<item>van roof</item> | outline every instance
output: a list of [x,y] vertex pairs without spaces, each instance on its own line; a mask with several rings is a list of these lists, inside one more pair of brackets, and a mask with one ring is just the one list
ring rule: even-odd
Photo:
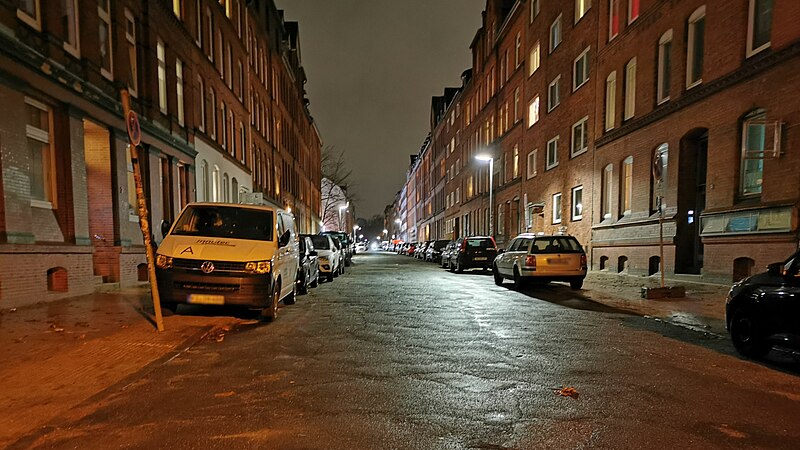
[[[235,203],[211,202],[191,202],[186,206],[200,206],[233,207],[252,209],[266,211],[276,211],[276,208],[266,205],[243,204]],[[285,210],[277,210],[282,212]]]

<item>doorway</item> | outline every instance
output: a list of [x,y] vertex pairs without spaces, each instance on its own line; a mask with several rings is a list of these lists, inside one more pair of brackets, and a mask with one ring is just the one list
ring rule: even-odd
[[703,246],[701,238],[700,217],[705,207],[706,199],[706,188],[708,141],[708,130],[703,128],[691,131],[682,138],[680,144],[678,175],[678,189],[675,244],[676,250],[675,273],[684,274],[700,274],[703,266]]

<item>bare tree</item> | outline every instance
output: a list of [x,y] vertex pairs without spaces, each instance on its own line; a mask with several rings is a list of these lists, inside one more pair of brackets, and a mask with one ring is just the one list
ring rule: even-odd
[[322,184],[321,189],[321,218],[323,223],[327,223],[334,218],[338,218],[338,209],[339,205],[349,202],[354,202],[354,196],[350,191],[352,184],[350,178],[353,171],[346,166],[344,150],[338,150],[333,146],[327,146],[323,151],[321,157]]

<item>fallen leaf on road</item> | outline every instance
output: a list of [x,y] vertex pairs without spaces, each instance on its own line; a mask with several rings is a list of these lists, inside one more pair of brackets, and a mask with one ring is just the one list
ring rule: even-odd
[[226,391],[228,392],[223,392],[214,394],[214,397],[217,398],[221,398],[230,397],[236,394],[235,393],[234,391]]
[[223,342],[225,335],[223,334],[221,334],[216,337],[216,342],[219,343]]
[[570,387],[567,387],[556,390],[555,389],[555,394],[559,396],[576,398],[580,397],[578,391],[574,388]]
[[55,332],[63,332],[65,331],[64,328],[58,327],[55,323],[51,323],[50,325],[50,329],[51,329]]

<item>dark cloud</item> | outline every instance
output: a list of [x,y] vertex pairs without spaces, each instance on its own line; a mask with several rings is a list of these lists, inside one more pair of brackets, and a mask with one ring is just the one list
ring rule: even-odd
[[441,94],[445,86],[461,86],[460,74],[471,65],[470,43],[480,25],[484,0],[276,0],[277,6],[285,11],[285,20],[299,22],[302,61],[309,80],[307,86],[312,111],[325,143],[345,150],[348,164],[353,170],[354,190],[359,199],[357,214],[363,218],[380,213],[404,182],[410,154],[417,152],[429,127],[430,97]]

